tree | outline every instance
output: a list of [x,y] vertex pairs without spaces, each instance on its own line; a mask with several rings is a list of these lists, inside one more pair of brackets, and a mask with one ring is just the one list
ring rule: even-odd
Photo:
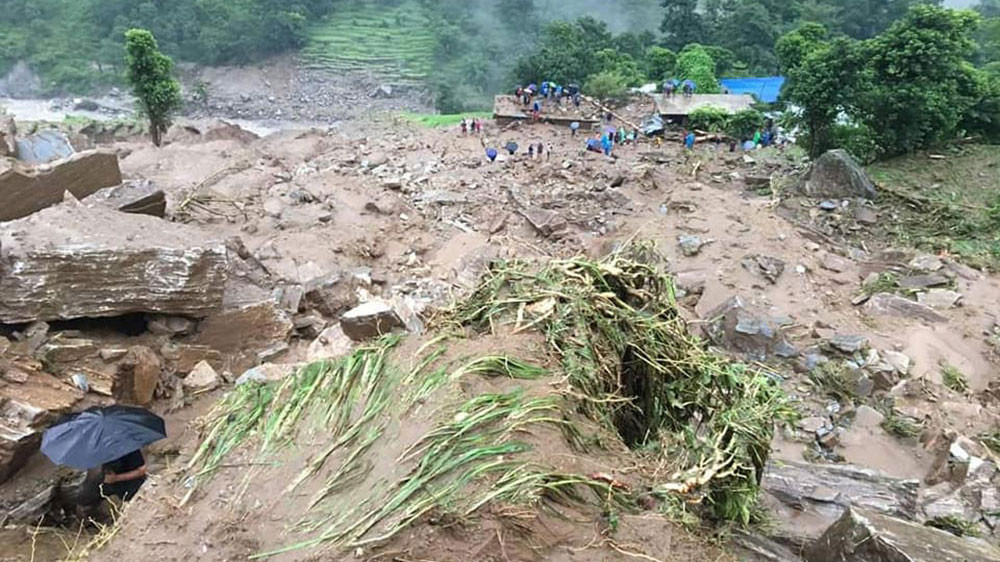
[[589,94],[599,99],[619,99],[623,97],[627,86],[626,79],[614,71],[602,71],[591,76],[584,85],[584,90]]
[[664,80],[671,76],[674,72],[677,56],[673,51],[659,46],[654,46],[647,49],[644,62],[646,75],[651,80],[659,82]]
[[812,22],[808,22],[793,31],[781,37],[775,45],[775,53],[779,62],[779,70],[784,74],[801,65],[807,55],[822,46],[828,38],[829,34],[825,26]]
[[927,5],[918,5],[911,8],[905,17],[865,45],[876,89],[865,109],[872,124],[877,124],[878,143],[887,154],[899,154],[923,148],[955,134],[964,114],[982,98],[986,89],[985,80],[968,61],[974,50],[972,35],[980,19],[975,12],[951,10]]
[[666,9],[660,28],[665,36],[666,46],[676,50],[690,43],[704,42],[708,38],[707,27],[698,8],[698,0],[662,0],[662,6]]
[[125,33],[126,65],[127,77],[142,111],[149,120],[151,137],[154,145],[160,146],[162,135],[169,125],[171,113],[181,106],[180,86],[172,76],[173,61],[159,51],[158,45],[152,33],[143,29],[131,29]]
[[871,38],[886,29],[894,22],[905,16],[910,7],[925,4],[941,5],[941,0],[837,0],[833,3],[839,7],[836,17],[838,30],[854,38],[861,39]]
[[715,74],[715,62],[702,45],[698,44],[690,44],[683,49],[678,56],[676,71],[680,80],[690,80],[695,83],[698,92],[707,94],[720,92],[721,90]]

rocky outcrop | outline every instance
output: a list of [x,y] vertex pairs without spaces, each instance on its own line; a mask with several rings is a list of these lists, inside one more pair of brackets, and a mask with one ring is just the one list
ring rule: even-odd
[[68,412],[83,396],[83,392],[42,371],[41,364],[26,358],[10,358],[0,356],[0,433],[0,484],[17,472],[38,449],[41,439],[41,431],[59,415]]
[[146,216],[125,214],[99,207],[87,208],[79,204],[67,203],[0,226],[0,322],[11,323],[91,317],[106,317],[142,312],[203,317],[221,307],[227,272],[227,251],[224,242],[207,240],[203,232]]
[[807,562],[938,562],[951,561],[982,562],[1000,560],[1000,550],[982,541],[965,540],[944,531],[886,516],[870,510],[851,508],[832,526],[806,554]]
[[761,483],[766,498],[765,502],[779,517],[782,522],[774,531],[774,537],[786,543],[799,547],[812,543],[850,507],[861,507],[896,516],[914,518],[917,514],[919,481],[896,479],[868,469],[847,465],[825,465],[784,461],[769,463]]
[[69,192],[78,199],[82,199],[103,188],[115,186],[121,183],[122,179],[116,154],[106,150],[92,150],[79,153],[67,158],[37,167],[25,167],[14,165],[0,171],[0,222],[18,219],[59,203],[63,200],[65,192]]
[[838,149],[829,151],[819,157],[812,165],[805,177],[801,188],[803,193],[810,197],[837,198],[858,198],[873,199],[878,195],[873,183],[859,163],[849,154],[845,150]]

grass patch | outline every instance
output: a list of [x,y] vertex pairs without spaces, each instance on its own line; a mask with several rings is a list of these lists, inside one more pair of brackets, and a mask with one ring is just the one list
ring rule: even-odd
[[953,391],[959,393],[965,393],[969,388],[967,378],[959,369],[952,365],[947,363],[941,363],[941,373],[944,386]]
[[470,112],[458,114],[428,114],[412,113],[406,112],[401,114],[402,119],[409,122],[426,127],[432,128],[458,126],[463,119],[479,118],[487,120],[492,118],[492,112]]
[[845,363],[831,360],[820,364],[808,374],[808,378],[814,387],[824,394],[831,397],[844,404],[853,404],[858,398],[856,387],[857,375]]
[[927,153],[914,154],[874,164],[868,171],[881,189],[880,203],[891,207],[892,220],[884,223],[885,232],[899,243],[932,251],[946,251],[958,257],[970,265],[995,270],[1000,269],[1000,147],[988,145],[969,145],[945,151],[945,159],[931,159]]
[[936,528],[946,531],[958,537],[981,537],[977,524],[973,521],[969,521],[959,516],[950,515],[933,518],[925,522],[925,526]]
[[889,409],[885,412],[885,418],[880,426],[890,434],[902,439],[911,439],[919,437],[923,430],[923,425],[906,416],[902,415],[894,409]]
[[879,293],[896,293],[900,287],[898,274],[890,271],[886,271],[878,274],[875,278],[862,285],[861,289],[861,293],[869,297]]

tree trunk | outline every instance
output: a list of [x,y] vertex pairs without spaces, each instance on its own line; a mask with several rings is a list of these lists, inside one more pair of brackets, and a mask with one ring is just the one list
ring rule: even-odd
[[155,146],[160,147],[162,140],[162,128],[160,124],[152,121],[150,123],[150,129],[152,141]]

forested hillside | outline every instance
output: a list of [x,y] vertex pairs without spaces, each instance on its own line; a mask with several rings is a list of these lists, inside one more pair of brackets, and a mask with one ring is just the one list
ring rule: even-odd
[[[772,75],[784,70],[774,44],[807,21],[822,24],[829,37],[843,36],[857,41],[873,38],[903,16],[911,5],[939,1],[905,0],[591,0],[572,2],[549,0],[143,0],[0,0],[0,76],[21,60],[42,77],[43,93],[77,94],[121,82],[123,33],[131,26],[152,30],[164,51],[178,61],[211,65],[256,63],[278,53],[300,53],[305,64],[335,71],[366,70],[391,82],[424,84],[433,88],[439,108],[448,112],[487,107],[493,94],[520,81],[550,79],[587,83],[610,90],[669,75],[688,46],[685,64],[703,65],[708,54],[715,76]],[[983,19],[972,32],[976,40],[971,61],[985,70],[1000,71],[1000,0],[986,0],[978,7]]]

